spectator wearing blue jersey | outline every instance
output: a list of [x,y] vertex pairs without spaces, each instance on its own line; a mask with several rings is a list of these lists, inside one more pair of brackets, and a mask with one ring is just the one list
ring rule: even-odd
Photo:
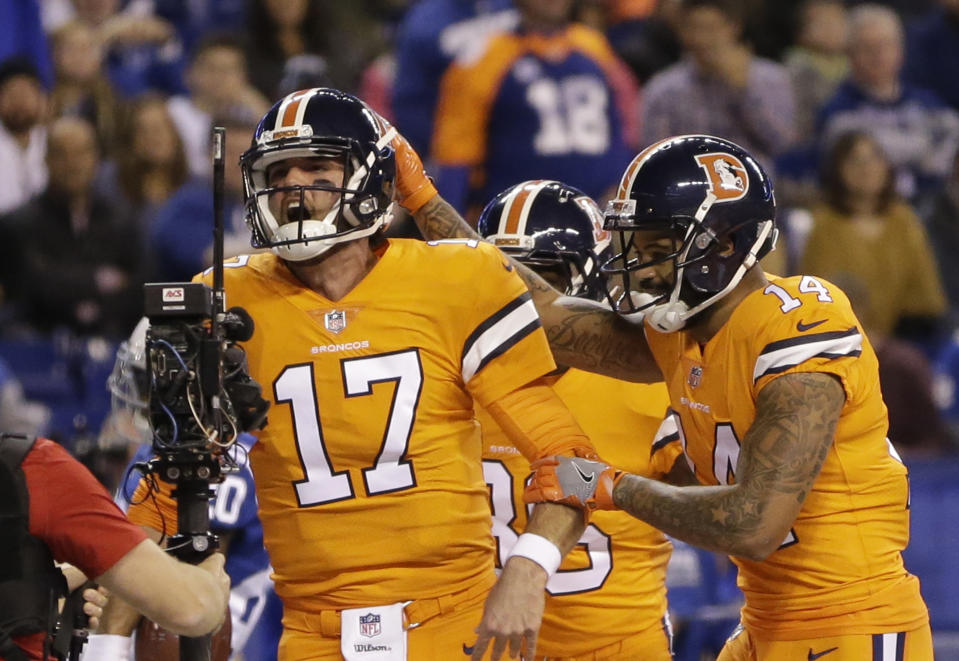
[[24,56],[35,66],[45,87],[49,88],[53,80],[53,67],[47,39],[42,25],[40,4],[39,0],[18,0],[0,3],[0,62],[14,56]]
[[959,0],[938,0],[938,6],[915,20],[908,28],[906,65],[903,73],[905,80],[917,86],[926,88],[934,92],[955,110],[959,111]]
[[[211,177],[194,177],[177,190],[157,211],[149,232],[152,251],[151,259],[159,279],[169,281],[183,281],[212,265],[212,251],[213,203]],[[258,119],[241,111],[217,117],[212,124],[226,128],[224,176],[224,221],[225,255],[230,256],[253,251],[243,217],[243,198],[242,179],[239,169],[239,157],[249,145],[249,136]]]
[[[169,95],[183,90],[182,76],[184,48],[173,26],[165,20],[153,14],[149,3],[139,2],[121,3],[121,0],[100,0],[96,2],[72,2],[73,16],[68,12],[59,20],[78,19],[96,31],[106,53],[106,67],[110,80],[123,96],[131,98],[149,90],[157,90]],[[47,26],[48,31],[55,31],[62,23]]]
[[138,0],[139,4],[152,8],[152,14],[167,21],[173,25],[186,51],[190,52],[204,35],[216,31],[240,31],[247,14],[248,0],[205,0],[201,2],[186,0]]
[[913,201],[921,194],[940,185],[950,170],[952,156],[959,145],[959,113],[948,106],[934,93],[901,80],[904,51],[903,27],[897,14],[886,6],[864,3],[852,9],[849,15],[849,35],[850,75],[820,112],[816,125],[821,146],[826,149],[839,135],[855,130],[866,131],[876,138],[895,167],[897,193]]
[[432,134],[441,78],[454,59],[472,52],[481,51],[490,36],[514,28],[518,21],[518,15],[511,0],[420,0],[412,4],[400,25],[396,39],[396,77],[391,105],[397,125],[418,153],[428,154]]
[[[210,505],[210,530],[217,534],[226,557],[225,568],[231,582],[229,602],[232,628],[231,659],[275,660],[281,631],[279,602],[273,588],[269,558],[263,544],[263,530],[258,517],[253,476],[245,456],[255,441],[254,437],[243,433],[233,453],[240,467],[238,472],[225,475],[221,483],[212,485],[216,495]],[[110,433],[113,437],[100,439],[101,444],[125,443],[138,446],[130,465],[148,461],[152,455],[151,434],[145,412],[148,398],[145,347],[148,320],[143,317],[127,341],[120,344],[113,372],[108,381],[112,402]],[[106,658],[107,645],[116,645],[128,652],[132,642],[118,639],[130,636],[141,616],[122,603],[110,603],[101,619],[100,636],[93,637],[85,658]],[[130,471],[118,490],[116,500],[123,510],[129,505],[141,476],[138,472]],[[155,540],[175,532],[175,522],[170,522],[171,530],[146,532]]]
[[617,57],[603,34],[571,19],[573,0],[516,0],[521,16],[518,27],[492,37],[483,50],[459,56],[443,76],[431,149],[437,188],[445,199],[469,219],[477,219],[479,211],[494,195],[524,179],[551,179],[563,181],[602,203],[614,188],[636,148],[637,84],[627,66]]

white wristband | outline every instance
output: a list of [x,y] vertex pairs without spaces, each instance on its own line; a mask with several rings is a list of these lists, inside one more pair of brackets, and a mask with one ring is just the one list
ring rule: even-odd
[[110,634],[91,634],[84,646],[81,658],[85,660],[95,661],[99,659],[109,659],[113,661],[131,661],[133,640],[130,636]]
[[562,560],[562,554],[556,545],[547,539],[539,535],[527,532],[520,535],[516,543],[509,553],[507,560],[511,557],[518,556],[528,558],[542,567],[551,578],[557,570]]

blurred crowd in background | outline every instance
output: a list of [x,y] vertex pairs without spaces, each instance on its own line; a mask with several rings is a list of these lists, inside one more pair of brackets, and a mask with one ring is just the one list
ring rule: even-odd
[[[257,122],[273,101],[296,89],[328,85],[355,93],[396,124],[423,156],[443,195],[471,219],[504,186],[530,178],[556,178],[577,186],[604,203],[633,154],[659,139],[679,133],[711,133],[740,143],[761,160],[776,182],[781,240],[765,267],[774,274],[810,273],[833,281],[847,291],[880,357],[883,391],[890,410],[891,437],[907,458],[953,454],[959,447],[959,342],[953,338],[959,313],[959,68],[959,0],[864,3],[833,0],[512,0],[22,0],[0,3],[0,288],[0,427],[48,434],[70,447],[97,442],[109,403],[101,384],[117,344],[142,315],[142,283],[187,280],[211,263],[212,229],[210,128],[226,126],[226,254],[250,251],[238,161]],[[414,226],[398,214],[389,232],[413,237]]]
[[[959,13],[959,0],[891,0],[882,3],[820,0],[9,0],[0,2],[0,430],[46,434],[86,458],[100,479],[113,488],[132,450],[112,426],[105,383],[118,345],[143,314],[142,283],[187,280],[210,264],[212,252],[211,126],[226,127],[226,255],[250,252],[238,161],[257,122],[274,101],[297,89],[330,85],[356,94],[393,122],[421,154],[441,193],[470,220],[503,187],[532,178],[557,179],[581,188],[604,205],[626,164],[640,149],[672,134],[709,133],[738,142],[761,160],[775,180],[781,235],[778,249],[765,262],[766,271],[783,275],[809,273],[832,281],[847,292],[879,357],[883,393],[890,412],[890,436],[908,464],[959,454]],[[412,222],[397,213],[389,233],[416,237]]]
[[[259,118],[277,98],[302,87],[331,86],[355,93],[396,124],[423,156],[442,194],[471,219],[499,189],[528,178],[555,178],[579,187],[603,204],[633,154],[669,134],[710,133],[741,143],[774,174],[781,240],[765,267],[774,274],[810,273],[833,281],[847,291],[879,354],[893,440],[906,457],[947,454],[959,449],[959,343],[953,337],[959,310],[959,114],[959,0],[862,3],[837,0],[503,0],[20,0],[0,4],[0,357],[0,427],[49,434],[71,447],[99,436],[109,402],[100,384],[116,346],[141,316],[143,282],[183,281],[209,265],[212,253],[211,126],[226,126],[226,255],[250,251],[238,161]],[[415,236],[413,225],[399,215],[390,226],[393,234]]]

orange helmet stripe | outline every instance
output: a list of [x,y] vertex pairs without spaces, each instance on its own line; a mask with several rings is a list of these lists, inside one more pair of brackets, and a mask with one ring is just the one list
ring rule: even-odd
[[543,180],[532,180],[524,183],[511,197],[508,208],[504,209],[506,217],[505,226],[501,226],[500,230],[502,234],[516,234],[525,232],[525,220],[528,213],[528,208],[532,202],[531,196],[535,196],[548,182]]
[[673,139],[671,138],[666,138],[651,144],[641,151],[633,160],[627,168],[622,177],[617,195],[617,199],[625,199],[629,197],[629,192],[640,168],[651,154],[662,144]]
[[304,103],[316,92],[316,88],[296,92],[291,94],[283,101],[283,105],[277,115],[277,124],[274,129],[293,127],[302,121],[302,116],[305,111],[305,107]]

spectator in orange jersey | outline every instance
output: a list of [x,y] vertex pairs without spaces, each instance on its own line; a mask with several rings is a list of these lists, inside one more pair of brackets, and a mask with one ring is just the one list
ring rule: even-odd
[[636,84],[626,66],[617,58],[602,33],[571,21],[572,0],[521,0],[516,3],[521,15],[518,27],[492,37],[484,50],[461,57],[450,66],[442,80],[432,144],[437,187],[445,199],[472,219],[499,192],[518,181],[535,178],[556,179],[575,186],[597,200],[608,194],[636,143]]

